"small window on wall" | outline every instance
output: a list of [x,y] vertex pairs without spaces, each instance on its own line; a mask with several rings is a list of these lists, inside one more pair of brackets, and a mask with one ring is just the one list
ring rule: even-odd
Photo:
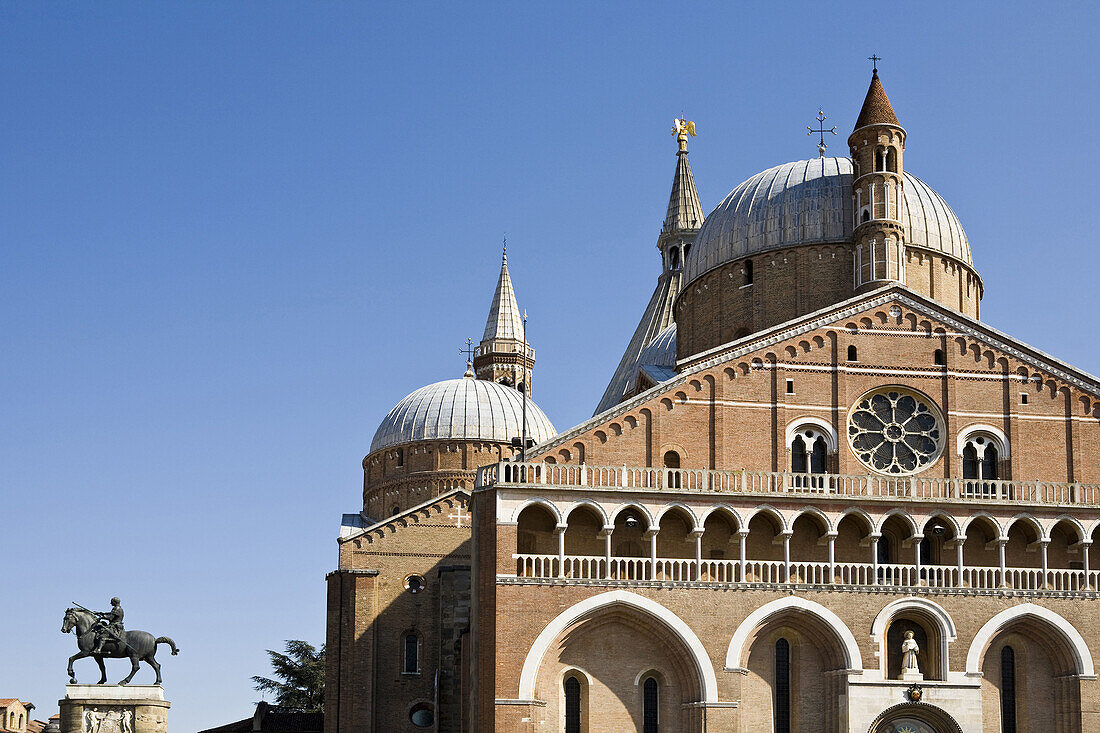
[[790,644],[785,638],[780,638],[775,644],[775,672],[774,721],[776,733],[791,733],[791,718],[790,703],[791,699],[790,680]]
[[746,260],[743,266],[744,281],[743,285],[752,285],[754,281],[754,277],[753,262],[750,260]]
[[675,451],[667,451],[664,456],[664,466],[667,470],[667,478],[668,488],[680,488],[680,475],[678,470],[681,466],[680,455]]
[[657,679],[651,676],[646,679],[643,684],[643,733],[658,733],[659,729],[659,693]]
[[1028,404],[1028,394],[1026,393],[1020,393],[1020,404],[1024,405]]
[[945,355],[943,349],[936,349],[934,353],[934,364],[940,366],[946,365]]
[[403,449],[398,449],[396,452],[396,464],[399,468],[404,466],[404,454]]
[[1001,711],[1002,733],[1016,733],[1017,729],[1016,722],[1016,669],[1014,651],[1010,645],[1002,648],[1001,661]]
[[850,344],[847,348],[847,361],[853,362],[858,360],[858,352],[856,346]]
[[794,383],[794,379],[786,379],[786,394],[795,394]]
[[565,733],[581,733],[581,685],[577,677],[570,675],[564,682],[565,708]]
[[431,728],[434,724],[434,711],[431,705],[424,703],[420,703],[412,707],[409,715],[410,721],[416,728]]
[[408,632],[404,638],[404,655],[403,674],[419,674],[419,662],[418,658],[419,644],[419,638],[415,632]]

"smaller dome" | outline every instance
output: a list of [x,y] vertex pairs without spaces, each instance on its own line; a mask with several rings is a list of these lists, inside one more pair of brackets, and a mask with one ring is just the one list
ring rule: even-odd
[[675,321],[657,334],[649,344],[642,350],[638,362],[639,366],[657,366],[674,368],[676,363],[676,341],[677,327]]
[[[416,390],[397,403],[384,419],[375,433],[370,449],[371,453],[390,446],[416,441],[454,439],[484,440],[504,443],[522,435],[523,426],[523,395],[516,390],[498,383],[466,377],[438,382]],[[538,444],[556,435],[555,429],[543,411],[533,401],[527,400],[527,433]]]

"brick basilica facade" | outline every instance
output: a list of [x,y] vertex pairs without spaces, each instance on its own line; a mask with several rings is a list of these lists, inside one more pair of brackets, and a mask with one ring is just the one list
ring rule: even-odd
[[[656,289],[591,420],[559,432],[527,394],[536,355],[526,341],[505,255],[483,337],[465,376],[426,386],[403,398],[382,422],[364,461],[362,511],[343,516],[338,568],[329,574],[325,733],[376,731],[638,732],[1081,733],[1100,730],[1100,690],[1092,650],[1100,651],[1100,550],[1089,553],[1100,527],[1100,381],[979,321],[983,285],[960,222],[945,201],[904,166],[905,135],[876,71],[849,141],[850,156],[791,162],[749,177],[704,218],[688,161],[689,122],[677,120],[678,156],[668,211],[657,241],[662,267]],[[521,457],[522,433],[534,442]]]

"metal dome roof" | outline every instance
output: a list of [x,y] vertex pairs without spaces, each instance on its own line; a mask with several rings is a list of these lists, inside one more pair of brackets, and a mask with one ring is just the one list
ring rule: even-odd
[[675,367],[676,361],[676,341],[677,327],[675,321],[657,334],[654,338],[642,351],[638,360],[638,365],[650,365],[668,367]]
[[[850,159],[832,157],[791,162],[758,173],[739,185],[708,215],[685,261],[685,285],[718,265],[760,252],[806,244],[850,241],[853,231],[853,167]],[[907,226],[907,245],[939,251],[972,266],[970,249],[964,230],[951,208],[932,188],[911,173],[904,172],[903,224]]]
[[[522,434],[523,395],[513,388],[493,382],[466,377],[438,382],[416,390],[401,400],[387,415],[375,433],[370,449],[371,453],[390,446],[417,441],[447,439],[472,439],[506,442]],[[540,443],[554,436],[556,431],[544,412],[532,401],[527,400],[527,432],[532,439]]]

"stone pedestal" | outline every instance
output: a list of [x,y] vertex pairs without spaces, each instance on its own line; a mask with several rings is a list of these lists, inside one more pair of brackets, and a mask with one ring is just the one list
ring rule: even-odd
[[900,680],[904,682],[920,682],[924,681],[924,674],[918,671],[903,671]]
[[164,700],[163,688],[158,685],[91,685],[71,684],[66,686],[66,696],[60,700],[60,733],[166,733],[166,719],[170,703]]

